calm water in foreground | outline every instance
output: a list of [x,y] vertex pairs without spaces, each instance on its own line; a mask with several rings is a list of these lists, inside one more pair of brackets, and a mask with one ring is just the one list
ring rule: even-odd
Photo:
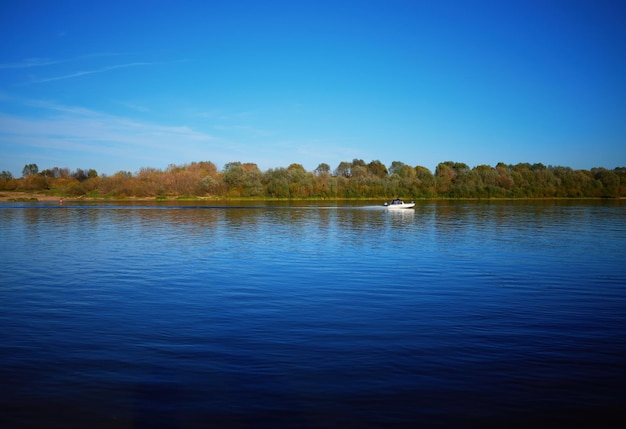
[[328,203],[225,206],[96,204],[0,203],[0,427],[134,428],[207,427],[226,428],[563,427],[623,427],[626,404],[626,201],[576,202],[420,202],[414,211],[392,214],[379,207]]

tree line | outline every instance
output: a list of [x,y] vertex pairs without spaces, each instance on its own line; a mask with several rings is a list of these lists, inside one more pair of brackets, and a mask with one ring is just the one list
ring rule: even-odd
[[612,170],[600,167],[589,170],[577,170],[567,167],[525,163],[510,165],[499,163],[495,166],[479,165],[471,168],[465,163],[450,161],[439,163],[434,172],[423,166],[411,166],[396,160],[388,167],[377,160],[368,163],[359,159],[340,162],[334,170],[327,163],[322,163],[313,171],[307,171],[301,164],[292,164],[285,168],[274,168],[263,172],[253,163],[229,162],[220,170],[210,160],[181,165],[170,165],[166,169],[144,168],[135,173],[120,171],[110,176],[100,175],[93,169],[71,169],[55,167],[41,171],[36,164],[25,164],[21,178],[15,178],[7,171],[0,172],[0,190],[11,191],[40,192],[59,196],[105,198],[146,197],[197,197],[232,198],[247,197],[288,199],[307,198],[337,199],[342,198],[386,198],[397,196],[408,198],[609,198],[626,197],[626,167],[619,167]]

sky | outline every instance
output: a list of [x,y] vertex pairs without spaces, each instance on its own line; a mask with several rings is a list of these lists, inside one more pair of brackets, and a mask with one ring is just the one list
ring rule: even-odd
[[626,2],[615,0],[509,0],[505,1],[395,0],[320,0],[136,1],[0,0],[0,169],[21,178],[23,166],[35,163],[40,168],[95,169],[100,175],[211,160],[220,170],[228,162],[256,163],[262,171],[298,163],[311,172],[322,162],[334,169],[341,161],[377,160],[389,167],[394,160],[434,170],[441,161],[461,162],[471,166],[530,162],[581,169],[626,167]]

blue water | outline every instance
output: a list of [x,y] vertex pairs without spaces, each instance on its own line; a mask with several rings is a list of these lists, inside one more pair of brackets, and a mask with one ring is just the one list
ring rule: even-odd
[[0,427],[93,428],[223,428],[566,427],[623,427],[626,404],[626,203],[617,201],[587,202],[420,202],[412,212],[396,213],[365,205],[252,203],[243,205],[92,204],[0,203]]

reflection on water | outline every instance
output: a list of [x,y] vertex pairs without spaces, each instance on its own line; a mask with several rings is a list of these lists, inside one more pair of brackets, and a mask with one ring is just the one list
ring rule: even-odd
[[154,204],[0,204],[1,270],[0,423],[5,427],[207,427],[323,427],[534,427],[575,426],[592,419],[596,428],[620,422],[625,386],[626,266],[623,248],[626,237],[626,210],[623,202],[437,202],[418,202],[414,210],[391,212],[378,205],[341,205],[325,202],[291,204],[257,203],[215,206]]

